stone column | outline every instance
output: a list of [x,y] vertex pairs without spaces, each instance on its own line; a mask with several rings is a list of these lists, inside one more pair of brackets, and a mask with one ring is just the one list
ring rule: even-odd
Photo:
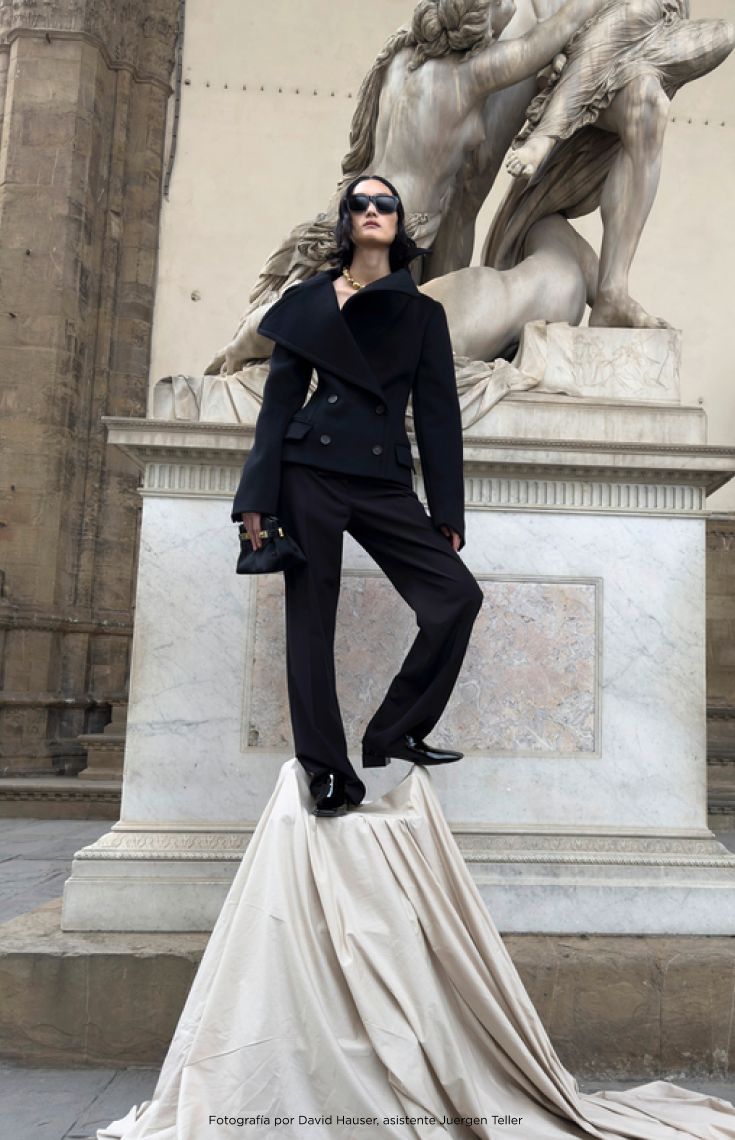
[[707,535],[707,696],[709,807],[711,825],[723,831],[735,828],[735,514],[714,514],[708,522]]
[[85,765],[85,751],[77,736],[103,729],[115,701],[125,701],[138,540],[138,475],[129,460],[105,447],[102,414],[145,415],[166,116],[176,37],[177,0],[133,0],[122,7],[111,0],[0,0],[0,414],[2,418],[0,502],[0,687],[0,773],[75,772]]

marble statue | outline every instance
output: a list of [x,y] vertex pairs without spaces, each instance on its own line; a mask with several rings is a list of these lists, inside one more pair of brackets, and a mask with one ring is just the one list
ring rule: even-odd
[[598,259],[593,250],[565,219],[556,214],[540,220],[530,230],[525,243],[525,257],[511,269],[499,271],[486,266],[472,266],[455,270],[418,287],[441,302],[447,314],[455,354],[477,361],[494,361],[506,353],[520,337],[520,332],[527,323],[539,320],[579,325],[587,304],[594,296],[598,271]]
[[[418,287],[444,305],[452,335],[463,428],[474,425],[509,391],[550,390],[543,382],[545,361],[537,354],[525,355],[520,367],[521,351],[512,364],[502,354],[521,345],[508,345],[508,328],[515,330],[519,343],[523,327],[539,321],[578,325],[594,294],[598,261],[592,249],[560,214],[536,222],[526,238],[526,256],[519,264],[504,272],[480,265],[459,269]],[[203,377],[172,376],[158,382],[154,398],[155,418],[203,419],[254,423],[259,411],[268,370],[268,359],[250,362],[232,374]],[[577,394],[572,382],[550,389],[568,395]],[[413,412],[409,406],[406,423],[410,426]]]
[[[232,377],[233,393],[206,402],[244,423],[257,413],[272,343],[256,332],[263,315],[289,284],[308,277],[329,263],[337,203],[345,182],[362,172],[377,169],[401,188],[409,233],[433,255],[416,272],[424,275],[420,287],[445,305],[452,336],[465,426],[471,425],[508,391],[536,387],[542,378],[510,363],[526,322],[541,320],[579,324],[589,303],[591,324],[624,327],[664,327],[665,320],[651,316],[627,294],[628,270],[656,191],[668,101],[676,87],[716,66],[733,48],[733,28],[723,20],[689,21],[686,0],[518,0],[523,34],[513,39],[499,39],[516,9],[516,0],[421,0],[410,23],[391,36],[361,84],[340,182],[325,213],[296,227],[268,259],[249,298],[249,306],[232,340],[210,361],[204,376]],[[509,166],[518,177],[492,225],[479,266],[470,266],[477,215],[515,135]],[[599,203],[605,228],[600,261],[565,218],[593,210]],[[178,378],[178,411],[199,405],[203,385],[191,378]],[[538,93],[538,71],[546,86]]]
[[[667,322],[651,315],[629,296],[628,273],[659,184],[662,148],[670,100],[678,88],[721,64],[735,44],[733,26],[724,20],[689,20],[689,0],[607,0],[601,10],[573,37],[553,69],[547,85],[530,104],[525,125],[516,137],[507,166],[520,181],[509,193],[494,222],[484,254],[485,262],[504,269],[523,257],[526,226],[557,209],[572,217],[600,207],[603,225],[599,282],[589,324],[608,327],[663,327]],[[553,12],[560,0],[534,0]]]
[[[500,271],[484,266],[463,267],[418,287],[442,303],[451,329],[463,429],[480,421],[501,398],[511,391],[551,391],[567,395],[579,394],[571,378],[552,384],[545,379],[546,361],[544,351],[529,351],[529,343],[538,343],[538,335],[523,348],[522,330],[547,322],[578,325],[593,293],[597,277],[597,257],[592,249],[560,214],[535,222],[526,240],[526,257],[510,270]],[[154,418],[254,423],[259,411],[268,370],[268,359],[250,362],[232,374],[198,377],[181,375],[160,379],[154,391]],[[509,327],[517,330],[518,343],[513,362],[504,359]],[[412,410],[409,404],[407,426],[412,427]],[[312,379],[310,393],[317,386]]]
[[430,249],[451,199],[454,182],[469,154],[484,138],[483,110],[487,97],[534,75],[603,4],[605,0],[567,0],[554,16],[517,39],[498,39],[515,11],[515,0],[424,0],[416,6],[411,24],[398,30],[388,41],[362,83],[351,128],[351,149],[342,161],[343,176],[325,214],[294,229],[267,262],[250,297],[250,306],[232,340],[212,359],[205,373],[234,372],[246,361],[261,357],[267,346],[255,331],[267,308],[293,280],[304,279],[323,267],[330,253],[338,200],[346,182],[369,169],[379,171],[399,187],[406,215],[406,229],[421,247]]

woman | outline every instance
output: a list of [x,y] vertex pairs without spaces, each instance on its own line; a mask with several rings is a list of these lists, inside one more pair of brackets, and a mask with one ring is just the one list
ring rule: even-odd
[[[344,530],[348,531],[369,553],[416,614],[419,633],[361,741],[363,767],[385,766],[392,756],[427,765],[461,760],[462,752],[434,748],[423,739],[439,719],[454,686],[483,594],[457,553],[465,543],[462,430],[450,338],[442,305],[419,292],[407,266],[421,252],[405,232],[403,207],[394,185],[377,175],[354,178],[341,197],[336,235],[338,265],[288,289],[266,314],[257,331],[276,342],[252,445],[233,504],[232,521],[243,520],[258,549],[262,513],[276,513],[307,556],[307,564],[285,571],[288,694],[296,755],[308,773],[316,815],[337,815],[360,803],[367,790],[350,763],[336,692],[333,648]],[[410,394],[429,512],[428,516],[412,487],[413,460],[404,422]],[[303,407],[313,367],[318,373],[318,388]]]

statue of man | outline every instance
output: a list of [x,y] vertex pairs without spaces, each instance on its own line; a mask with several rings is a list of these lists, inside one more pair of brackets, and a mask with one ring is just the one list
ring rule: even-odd
[[[539,218],[558,211],[573,218],[600,206],[603,230],[598,287],[590,315],[590,325],[621,327],[661,327],[667,322],[649,314],[628,293],[629,270],[658,187],[664,136],[671,96],[684,84],[717,67],[734,48],[735,30],[726,20],[689,20],[689,0],[607,0],[604,6],[565,48],[566,60],[547,88],[530,104],[527,122],[508,161],[509,171],[519,179],[496,216],[483,256],[485,264],[505,269],[522,259],[525,234]],[[558,7],[559,0],[533,0],[547,16]]]
[[247,360],[267,356],[269,347],[255,331],[267,308],[291,281],[308,277],[323,266],[329,246],[341,187],[354,176],[374,168],[399,186],[410,234],[424,248],[431,246],[451,200],[454,183],[468,156],[485,138],[483,112],[488,96],[535,75],[603,4],[606,0],[567,0],[549,20],[534,25],[519,39],[498,39],[515,11],[515,0],[420,0],[410,24],[391,36],[362,84],[351,132],[352,149],[343,161],[343,178],[327,213],[293,231],[267,263],[250,298],[251,305],[232,341],[211,361],[206,373],[234,372]]

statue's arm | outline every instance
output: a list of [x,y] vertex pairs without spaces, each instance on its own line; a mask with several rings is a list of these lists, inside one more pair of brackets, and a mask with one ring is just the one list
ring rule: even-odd
[[482,98],[493,91],[504,88],[531,76],[548,64],[585,22],[596,14],[610,0],[568,0],[558,13],[519,38],[498,41],[467,61],[467,67],[475,98]]

